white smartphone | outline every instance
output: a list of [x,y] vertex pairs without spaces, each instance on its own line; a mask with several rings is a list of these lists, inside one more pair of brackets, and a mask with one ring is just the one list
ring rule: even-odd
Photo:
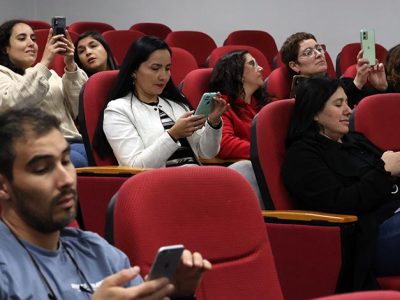
[[170,281],[173,277],[179,264],[182,253],[184,249],[184,246],[182,244],[166,246],[159,248],[149,273],[148,280],[156,279],[162,277],[167,277]]
[[363,51],[363,58],[367,58],[371,66],[375,65],[376,60],[375,49],[375,35],[374,30],[371,30],[361,29],[360,32],[361,47]]
[[203,115],[206,117],[208,117],[208,115],[211,111],[213,102],[213,98],[218,94],[216,92],[213,92],[209,93],[205,93],[203,94],[195,112],[195,115]]

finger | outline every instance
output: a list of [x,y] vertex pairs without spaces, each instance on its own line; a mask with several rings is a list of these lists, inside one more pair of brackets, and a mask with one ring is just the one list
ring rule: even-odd
[[362,58],[363,52],[363,50],[360,50],[357,55],[357,60],[361,58]]
[[186,112],[183,114],[182,114],[180,118],[186,118],[192,116],[193,116],[194,111],[192,110],[193,111]]
[[140,271],[140,267],[135,266],[135,267],[123,270],[110,276],[105,279],[104,280],[102,284],[104,286],[120,286],[124,285],[134,278],[134,277],[138,275]]
[[70,43],[74,43],[72,41],[72,39],[70,35],[68,30],[65,30],[66,37]]
[[51,28],[50,27],[47,39],[47,43],[52,37],[53,35],[53,29]]
[[182,254],[181,257],[181,263],[186,266],[190,267],[194,266],[193,265],[192,253],[189,250],[185,249]]

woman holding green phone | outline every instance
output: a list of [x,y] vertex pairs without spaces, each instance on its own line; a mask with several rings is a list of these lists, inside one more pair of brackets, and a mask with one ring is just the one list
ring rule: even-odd
[[220,97],[215,97],[213,107],[207,118],[203,115],[195,115],[188,101],[177,89],[172,82],[170,73],[171,61],[171,52],[167,44],[161,39],[150,36],[143,36],[131,45],[123,62],[117,79],[104,112],[104,118],[99,121],[94,143],[99,153],[106,153],[112,151],[120,165],[144,168],[155,168],[186,165],[198,165],[198,157],[212,158],[218,153],[220,144],[222,123],[221,116],[228,107],[227,103]]

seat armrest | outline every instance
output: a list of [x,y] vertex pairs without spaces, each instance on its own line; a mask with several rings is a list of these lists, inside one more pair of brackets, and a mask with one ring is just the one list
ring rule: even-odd
[[82,174],[80,175],[87,174],[109,175],[128,174],[134,175],[142,172],[148,170],[152,170],[148,168],[139,168],[120,166],[98,166],[92,167],[94,166],[90,167],[86,167],[76,168],[77,175],[78,174]]
[[264,218],[273,218],[281,220],[296,221],[319,221],[331,223],[350,223],[355,222],[359,219],[354,215],[349,215],[335,214],[320,212],[313,211],[291,210],[263,210],[262,214]]

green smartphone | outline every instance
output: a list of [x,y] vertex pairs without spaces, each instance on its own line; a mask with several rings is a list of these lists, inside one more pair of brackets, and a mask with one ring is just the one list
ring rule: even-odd
[[368,29],[361,29],[360,32],[361,47],[363,51],[363,58],[367,58],[371,66],[375,65],[376,60],[375,47],[375,35],[374,30]]
[[204,93],[202,96],[198,106],[195,112],[195,115],[204,115],[206,118],[212,109],[213,99],[217,94],[218,93],[212,92],[210,93]]

